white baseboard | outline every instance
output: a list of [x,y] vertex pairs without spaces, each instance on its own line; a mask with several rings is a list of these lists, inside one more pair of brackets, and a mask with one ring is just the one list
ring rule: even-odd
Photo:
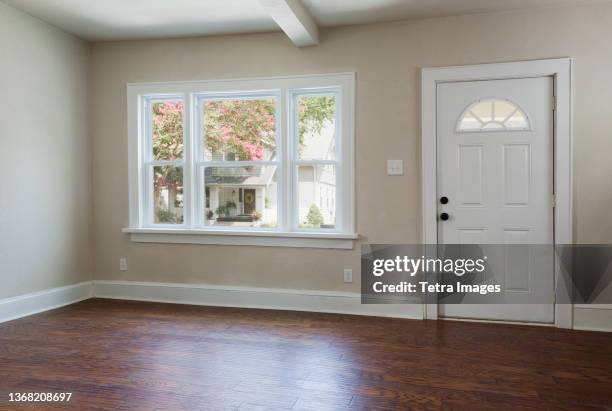
[[573,323],[573,328],[577,330],[597,331],[612,332],[612,305],[608,304],[574,304]]
[[423,304],[361,304],[361,294],[357,293],[323,291],[220,286],[193,284],[119,281],[102,281],[94,280],[93,285],[93,293],[94,297],[157,302],[230,307],[268,309],[319,312],[377,316],[400,318],[423,319]]
[[49,310],[78,302],[92,297],[92,283],[89,281],[81,283],[49,289],[37,292],[25,294],[0,300],[0,323]]
[[[75,303],[93,297],[171,303],[231,307],[303,311],[390,317],[414,319],[423,319],[423,305],[419,303],[411,304],[361,304],[361,295],[357,293],[310,290],[279,289],[191,284],[119,281],[101,281],[95,280],[41,291],[4,299],[0,299],[0,323]],[[575,304],[574,308],[573,329],[580,330],[612,332],[612,305],[596,304]]]

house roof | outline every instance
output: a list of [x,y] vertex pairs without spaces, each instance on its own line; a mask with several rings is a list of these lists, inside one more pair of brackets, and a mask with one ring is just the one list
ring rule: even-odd
[[272,180],[277,166],[242,166],[238,167],[209,167],[205,169],[205,185],[228,185],[251,186],[264,186],[269,185]]

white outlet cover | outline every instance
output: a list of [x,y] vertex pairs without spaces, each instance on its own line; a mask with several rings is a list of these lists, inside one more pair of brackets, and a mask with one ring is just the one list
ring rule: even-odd
[[403,160],[387,160],[387,175],[394,176],[403,175]]
[[347,283],[351,283],[353,282],[352,269],[344,269],[344,282]]
[[119,262],[120,270],[121,271],[127,271],[128,269],[127,262],[127,258],[123,257],[121,257]]

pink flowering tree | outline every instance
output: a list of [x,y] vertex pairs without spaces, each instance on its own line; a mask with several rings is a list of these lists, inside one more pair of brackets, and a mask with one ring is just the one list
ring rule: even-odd
[[[206,138],[206,149],[213,154],[234,153],[237,159],[254,161],[264,159],[265,151],[273,151],[276,147],[276,135],[275,102],[271,99],[257,99],[251,100],[244,99],[240,100],[226,100],[210,101],[205,104],[203,125]],[[182,159],[184,147],[183,134],[183,102],[164,102],[153,104],[153,150],[154,158],[160,160]],[[324,96],[300,97],[298,109],[300,145],[305,134],[311,132],[320,132],[326,122],[332,121],[335,114],[335,103],[333,97]]]
[[242,99],[240,100],[226,100],[210,101],[205,104],[204,111],[204,128],[206,143],[206,150],[211,153],[214,159],[229,154],[234,155],[236,159],[253,161],[263,160],[266,151],[273,151],[276,146],[276,134],[275,101],[271,99]]

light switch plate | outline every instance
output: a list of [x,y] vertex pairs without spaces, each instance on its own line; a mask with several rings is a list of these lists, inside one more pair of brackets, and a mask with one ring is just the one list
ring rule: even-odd
[[387,175],[394,176],[404,175],[403,174],[403,160],[387,160]]
[[121,257],[119,260],[119,265],[120,271],[127,271],[128,269],[127,262],[127,258],[125,257]]
[[352,269],[344,269],[343,278],[344,282],[347,283],[352,283],[353,281],[353,274]]

